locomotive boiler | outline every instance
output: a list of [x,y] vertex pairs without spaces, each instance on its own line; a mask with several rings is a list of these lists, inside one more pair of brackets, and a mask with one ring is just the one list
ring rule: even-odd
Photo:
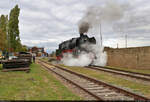
[[75,57],[78,57],[81,52],[83,52],[83,51],[88,53],[89,51],[85,48],[81,46],[85,44],[87,45],[96,44],[96,39],[93,37],[91,37],[91,38],[84,34],[80,34],[80,37],[74,38],[71,39],[63,42],[59,44],[59,47],[56,51],[56,56],[57,60],[61,60],[63,57],[65,53],[73,53],[71,54]]

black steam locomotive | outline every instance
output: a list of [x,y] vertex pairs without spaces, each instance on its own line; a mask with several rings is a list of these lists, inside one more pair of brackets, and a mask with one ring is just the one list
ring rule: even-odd
[[88,52],[87,49],[82,47],[83,44],[96,44],[96,41],[94,37],[89,38],[88,36],[84,34],[80,34],[80,37],[74,38],[71,39],[63,42],[59,44],[59,48],[56,50],[56,54],[57,60],[61,60],[61,58],[63,58],[64,53],[71,53],[75,56],[73,57],[78,57],[79,53],[83,51],[86,52]]

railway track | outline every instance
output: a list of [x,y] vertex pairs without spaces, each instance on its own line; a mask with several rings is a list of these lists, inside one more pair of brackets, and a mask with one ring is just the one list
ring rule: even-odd
[[[95,99],[100,100],[141,100],[145,101],[150,100],[150,99],[149,99],[145,97],[123,89],[117,87],[95,79],[82,74],[77,73],[64,68],[57,65],[53,65],[44,61],[38,60],[39,64],[40,64],[45,68],[50,71],[58,75],[66,80],[71,83],[83,90],[94,97]],[[50,69],[50,66],[54,66],[52,67]]]
[[92,69],[106,72],[115,74],[120,75],[127,76],[127,77],[139,79],[150,82],[150,74],[146,74],[133,72],[127,71],[116,69],[114,69],[110,68],[110,69],[106,67],[98,66],[89,66],[85,67],[88,68]]

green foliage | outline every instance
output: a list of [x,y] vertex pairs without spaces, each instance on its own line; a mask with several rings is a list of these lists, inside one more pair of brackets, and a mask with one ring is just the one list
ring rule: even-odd
[[19,34],[19,20],[18,16],[19,17],[20,9],[17,4],[11,11],[9,17],[9,21],[8,19],[8,15],[4,16],[6,15],[1,15],[0,20],[0,50],[5,51],[17,52],[20,51],[25,50],[22,45],[21,42]]
[[19,49],[21,48],[21,45],[19,33],[19,28],[18,23],[19,25],[19,19],[18,19],[20,11],[20,7],[19,9],[18,5],[17,5],[11,10],[9,18],[9,22],[8,29],[9,27],[8,31],[9,39],[9,44],[11,45],[9,45],[11,49],[10,48],[11,52],[15,52],[20,50]]
[[26,52],[28,51],[27,46],[23,45],[21,49],[21,51]]
[[0,21],[0,50],[5,51],[7,50],[7,26],[8,20],[8,16],[2,15],[1,14]]
[[0,50],[2,50],[3,52],[4,48],[3,37],[3,32],[0,28]]
[[53,57],[55,56],[55,52],[53,50],[52,53],[51,52],[50,56]]

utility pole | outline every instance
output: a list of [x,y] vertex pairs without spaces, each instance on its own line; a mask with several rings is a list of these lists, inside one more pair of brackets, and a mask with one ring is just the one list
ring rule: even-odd
[[125,46],[127,49],[127,33],[125,36]]
[[100,23],[100,37],[101,47],[103,45],[102,42],[102,38],[101,27],[101,21]]

